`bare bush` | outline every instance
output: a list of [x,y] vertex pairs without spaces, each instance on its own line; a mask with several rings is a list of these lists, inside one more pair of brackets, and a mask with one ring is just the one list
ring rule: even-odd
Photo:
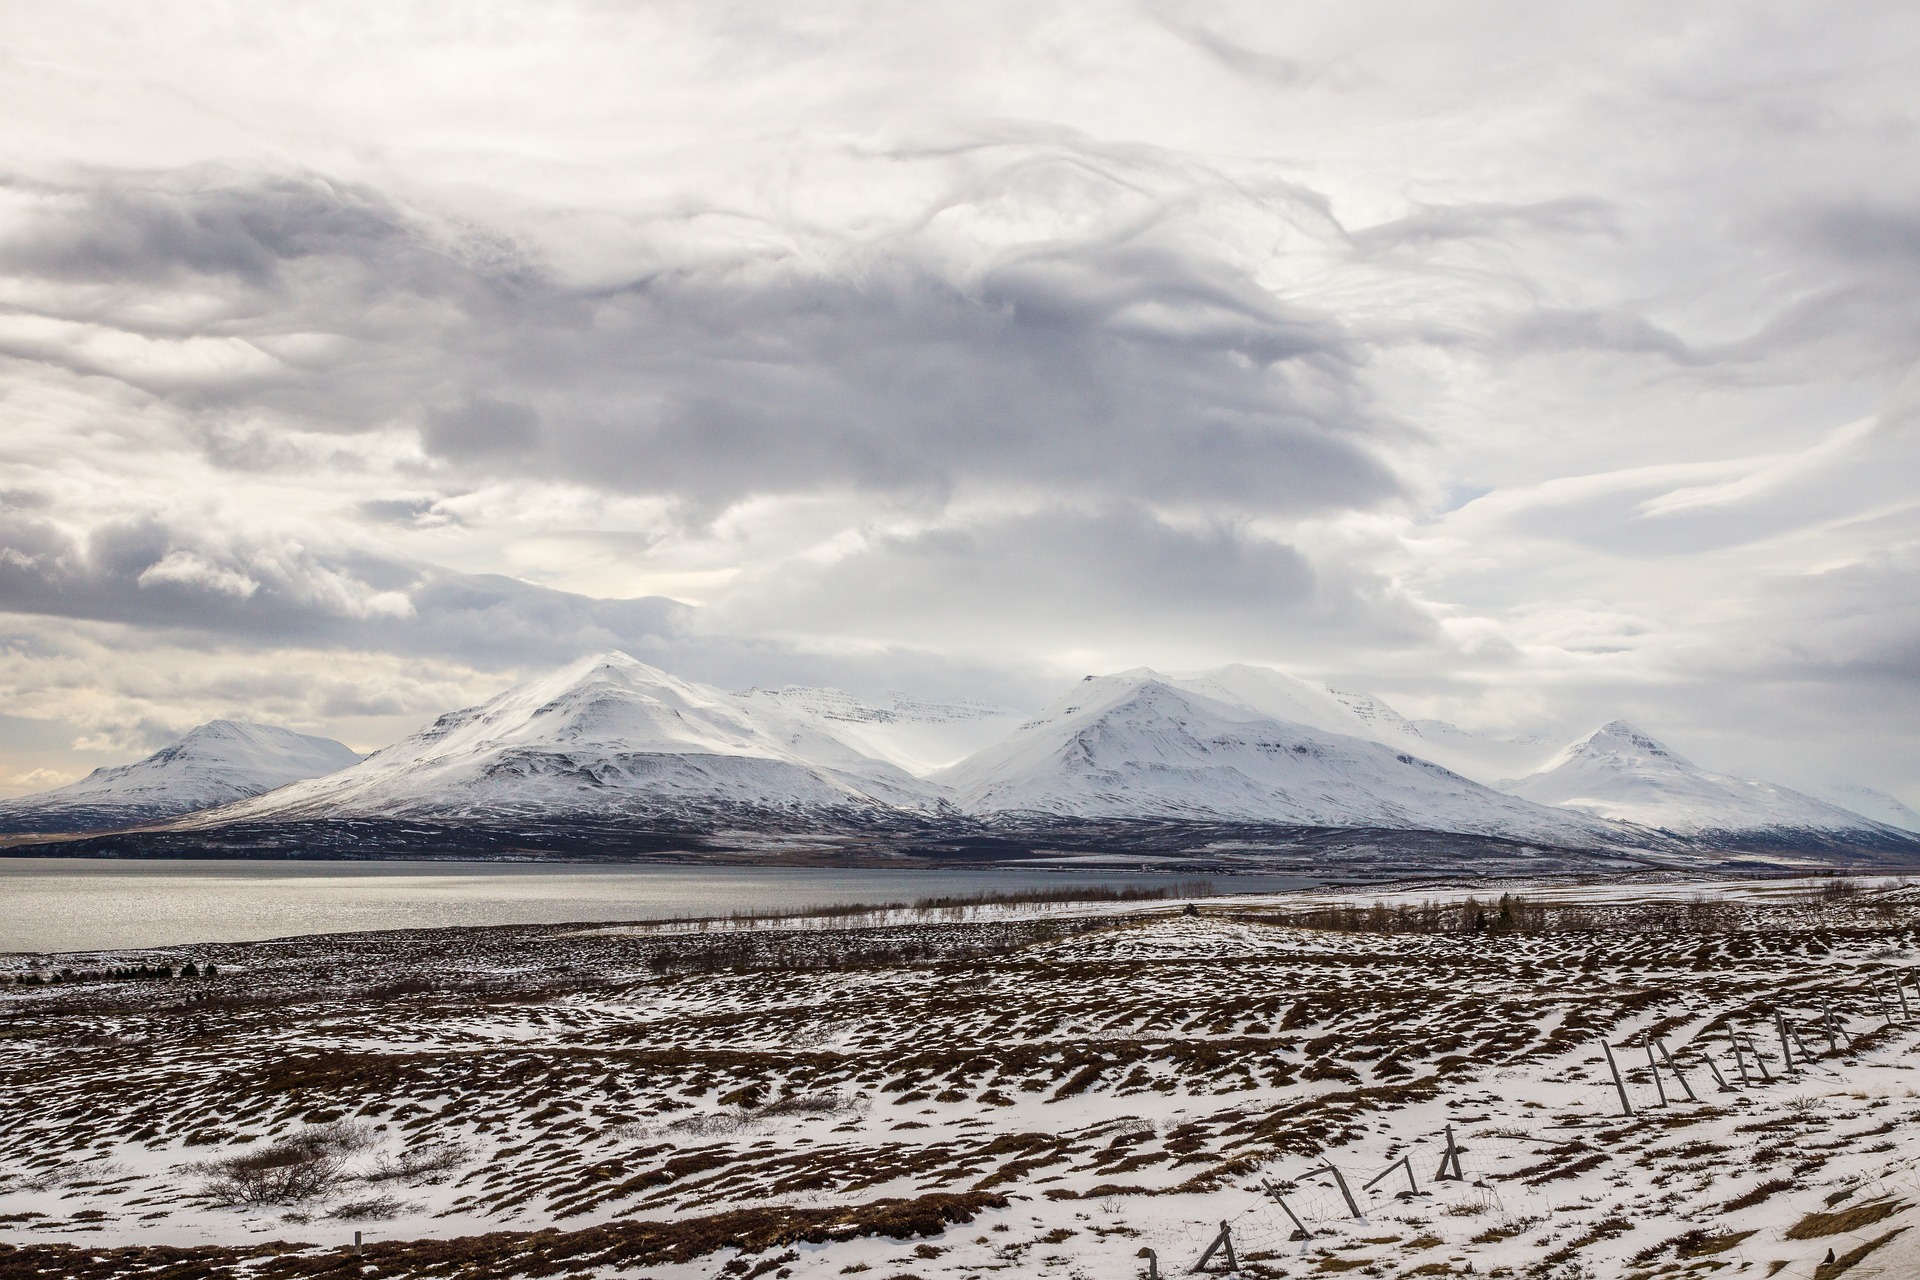
[[411,1206],[389,1194],[345,1203],[334,1207],[327,1216],[336,1219],[356,1221],[371,1221],[392,1219],[407,1211]]
[[262,1148],[192,1167],[204,1177],[200,1193],[217,1204],[270,1205],[296,1203],[324,1196],[348,1177],[347,1157],[371,1144],[371,1135],[365,1125],[345,1121],[310,1127]]
[[384,1152],[375,1157],[368,1169],[360,1175],[364,1181],[373,1182],[400,1180],[410,1183],[433,1182],[440,1180],[439,1176],[453,1170],[469,1158],[470,1152],[466,1144],[456,1141],[438,1141],[420,1144],[406,1149],[395,1155]]

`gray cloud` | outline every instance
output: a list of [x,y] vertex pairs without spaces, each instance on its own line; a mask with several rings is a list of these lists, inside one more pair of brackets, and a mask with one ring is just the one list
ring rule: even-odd
[[[59,202],[0,244],[0,265],[18,276],[103,287],[119,298],[89,303],[90,318],[109,319],[137,296],[143,324],[168,310],[155,288],[224,299],[217,335],[251,339],[271,355],[288,330],[336,335],[347,345],[305,362],[293,356],[180,387],[133,369],[120,376],[189,405],[266,404],[341,430],[413,421],[429,451],[471,475],[543,476],[720,508],[749,496],[833,489],[938,493],[969,482],[1033,484],[1095,496],[1121,492],[1155,501],[1223,503],[1248,511],[1310,511],[1375,506],[1401,490],[1382,447],[1406,432],[1373,404],[1357,373],[1365,354],[1330,316],[1288,303],[1144,222],[1120,237],[1037,246],[958,276],[910,242],[859,247],[855,273],[823,273],[796,260],[697,260],[604,287],[569,286],[525,264],[472,260],[371,191],[311,177],[259,180],[232,173],[153,176],[109,175],[57,192]],[[54,356],[85,372],[115,372],[96,356]],[[161,325],[176,336],[192,327],[179,315]]]
[[777,620],[819,625],[835,614],[853,614],[928,644],[975,644],[1012,635],[1025,645],[1074,647],[1121,631],[1143,644],[1163,645],[1200,627],[1246,651],[1268,652],[1280,633],[1296,652],[1337,637],[1336,643],[1389,647],[1421,642],[1433,636],[1433,619],[1374,575],[1348,566],[1316,566],[1296,548],[1229,520],[1173,524],[1138,506],[1118,504],[1091,510],[1055,508],[980,517],[927,530],[875,536],[858,550],[823,566],[791,562],[757,579],[719,609],[722,624],[750,630]]
[[434,654],[492,665],[559,661],[612,646],[646,652],[685,638],[687,607],[661,597],[608,601],[550,589],[499,575],[463,574],[358,548],[251,531],[235,535],[173,525],[152,517],[107,523],[76,539],[38,516],[0,511],[0,612],[48,615],[270,643]]

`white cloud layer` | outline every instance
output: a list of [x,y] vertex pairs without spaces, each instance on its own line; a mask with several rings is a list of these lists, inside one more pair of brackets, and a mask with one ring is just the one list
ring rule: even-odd
[[0,22],[0,684],[0,790],[108,760],[216,713],[276,719],[371,746],[522,671],[611,644],[723,683],[817,680],[1029,699],[1083,669],[1260,661],[1380,691],[1412,713],[1566,729],[1626,714],[1710,764],[1799,781],[1844,773],[1920,804],[1920,747],[1909,723],[1920,685],[1920,308],[1920,13],[1897,4],[1526,7],[1510,4],[730,5],[88,4],[5,11]]

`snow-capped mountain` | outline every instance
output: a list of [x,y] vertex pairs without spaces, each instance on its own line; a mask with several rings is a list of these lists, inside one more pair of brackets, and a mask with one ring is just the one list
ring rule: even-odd
[[211,823],[350,817],[504,819],[582,815],[643,818],[865,817],[939,811],[942,794],[889,762],[868,756],[810,720],[760,701],[682,680],[620,653],[607,653],[516,686],[479,706],[455,712],[347,770],[194,819]]
[[769,707],[813,724],[875,758],[889,761],[917,776],[925,776],[1003,738],[1025,719],[1025,713],[970,699],[935,701],[892,692],[883,699],[867,701],[837,689],[788,686],[778,689],[750,689],[736,696],[755,706]]
[[1855,812],[1775,784],[1705,771],[1625,721],[1616,720],[1566,747],[1541,770],[1526,777],[1501,783],[1501,789],[1519,797],[1687,836],[1773,832],[1860,833],[1899,837],[1905,834]]
[[[1367,739],[1265,714],[1253,706],[1201,694],[1138,669],[1117,676],[1089,677],[1009,738],[933,776],[953,789],[962,810],[975,813],[1121,818],[1157,818],[1450,831],[1584,845],[1609,844],[1620,835],[1607,825],[1508,797],[1403,751]],[[1325,704],[1244,669],[1212,682],[1225,693],[1240,679],[1279,693],[1267,699],[1270,706],[1297,695],[1296,710],[1333,719]]]
[[1818,783],[1801,787],[1807,794],[1852,811],[1872,820],[1911,833],[1920,834],[1920,814],[1894,796],[1872,787],[1842,781]]
[[1556,744],[1543,737],[1509,738],[1473,732],[1441,720],[1410,720],[1374,694],[1335,689],[1270,668],[1237,664],[1201,672],[1165,677],[1142,669],[1122,675],[1146,675],[1216,700],[1250,707],[1271,718],[1377,742],[1442,765],[1478,782],[1488,783],[1536,768],[1553,754]]
[[362,756],[337,741],[261,724],[216,720],[195,729],[179,740],[137,763],[94,770],[89,776],[61,788],[0,803],[0,832],[76,831],[117,827],[167,818],[262,794],[291,782],[329,774],[357,763]]

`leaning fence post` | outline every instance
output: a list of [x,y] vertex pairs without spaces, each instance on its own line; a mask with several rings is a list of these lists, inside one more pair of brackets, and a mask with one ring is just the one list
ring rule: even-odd
[[1365,1217],[1353,1195],[1341,1172],[1330,1160],[1323,1156],[1323,1167],[1304,1176],[1312,1177],[1322,1173],[1331,1174],[1354,1219],[1364,1221]]
[[1829,1055],[1836,1053],[1838,1046],[1835,1034],[1832,1009],[1830,1003],[1825,1003],[1823,1007],[1822,1027],[1828,1044]]
[[1264,1183],[1264,1188],[1270,1196],[1282,1209],[1293,1223],[1295,1230],[1290,1239],[1298,1241],[1312,1238],[1312,1233],[1285,1200],[1278,1188],[1271,1183]]
[[1226,1220],[1222,1220],[1219,1232],[1191,1270],[1190,1274],[1202,1272],[1215,1253],[1224,1248],[1228,1272],[1237,1272],[1237,1262],[1232,1245],[1230,1225]]
[[[1681,1085],[1689,1101],[1698,1101],[1697,1096],[1691,1088],[1690,1084],[1678,1067],[1664,1043],[1663,1039],[1656,1037],[1653,1042],[1657,1047],[1668,1068]],[[1709,1058],[1709,1066],[1713,1065]],[[1715,1074],[1719,1075],[1716,1069]]]
[[1776,1026],[1781,1044],[1783,1055],[1783,1071],[1792,1072],[1795,1068],[1788,1036],[1788,1025],[1785,1016],[1776,1011]]
[[1390,1175],[1398,1168],[1404,1168],[1409,1180],[1411,1193],[1419,1196],[1419,1188],[1411,1163],[1410,1153],[1391,1163],[1373,1178],[1363,1185],[1363,1189],[1368,1190]]
[[1659,1099],[1659,1105],[1663,1107],[1670,1105],[1661,1080],[1653,1044],[1650,1036],[1645,1048],[1649,1063],[1649,1068]]
[[1761,1076],[1763,1083],[1771,1083],[1773,1077],[1765,1064],[1763,1056],[1754,1043],[1751,1033],[1743,1033],[1743,1037],[1746,1041],[1748,1052],[1754,1057],[1755,1065]]
[[1738,1073],[1741,1079],[1743,1088],[1750,1087],[1751,1082],[1747,1072],[1738,1036],[1730,1026],[1728,1030],[1730,1043],[1733,1049]]
[[1903,1016],[1911,1018],[1911,1010],[1900,975],[1896,974],[1893,985]]
[[1624,1115],[1630,1117],[1635,1115],[1622,1077],[1609,1044],[1603,1037],[1602,1047],[1619,1096]]
[[1445,1147],[1438,1170],[1434,1176],[1433,1181],[1458,1180],[1465,1180],[1459,1157],[1460,1149],[1456,1146],[1452,1124],[1448,1124],[1445,1129]]

